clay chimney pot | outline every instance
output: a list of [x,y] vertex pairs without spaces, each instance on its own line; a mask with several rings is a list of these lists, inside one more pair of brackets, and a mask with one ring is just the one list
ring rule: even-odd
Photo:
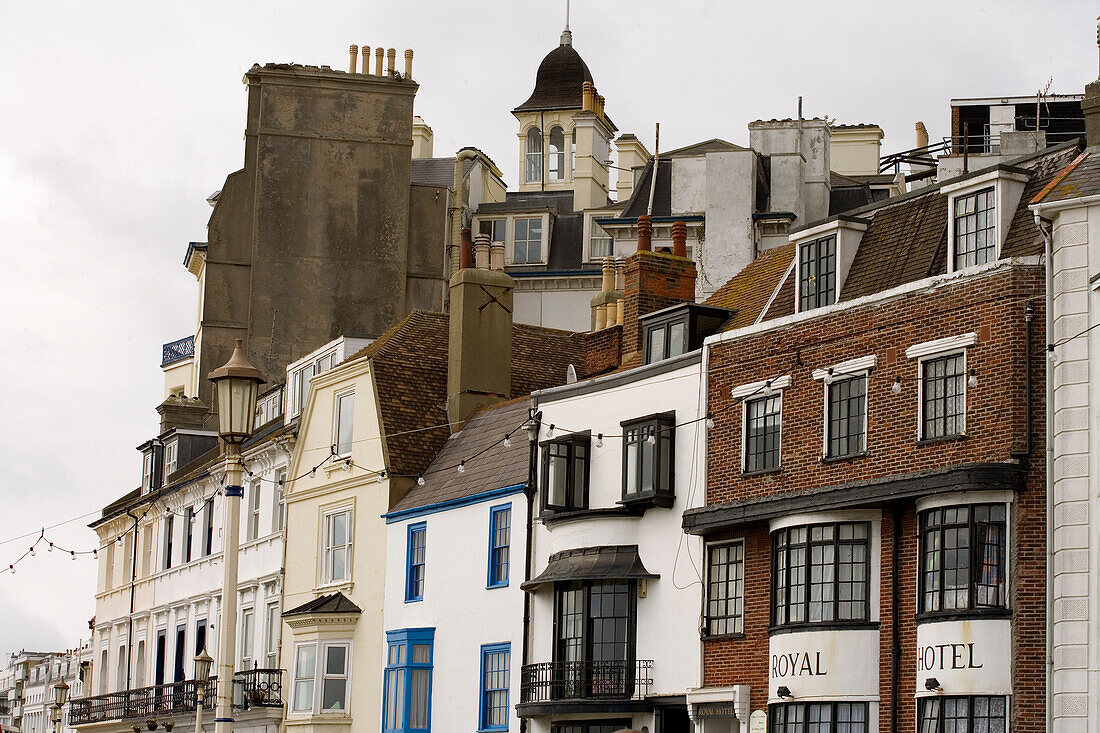
[[459,269],[469,269],[473,267],[473,256],[471,236],[471,232],[469,228],[462,228],[461,233],[460,258]]
[[646,215],[640,215],[637,223],[638,237],[637,251],[652,251],[652,246],[651,242],[652,234],[652,225],[650,216]]
[[672,229],[672,234],[673,242],[672,255],[687,258],[686,242],[687,234],[687,228],[685,222],[681,221],[673,222]]

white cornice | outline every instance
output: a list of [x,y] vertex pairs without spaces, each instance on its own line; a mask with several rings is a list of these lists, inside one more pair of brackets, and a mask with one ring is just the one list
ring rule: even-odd
[[877,360],[875,354],[852,359],[836,364],[824,369],[814,369],[811,376],[815,380],[823,380],[827,377],[831,376],[834,378],[860,374],[876,367]]
[[761,393],[767,386],[774,390],[781,390],[789,387],[791,383],[791,379],[790,375],[784,375],[771,380],[762,380],[736,386],[731,391],[731,395],[733,399],[738,399]]
[[978,333],[970,332],[961,335],[933,340],[914,345],[907,348],[905,354],[908,359],[918,358],[955,351],[978,344]]

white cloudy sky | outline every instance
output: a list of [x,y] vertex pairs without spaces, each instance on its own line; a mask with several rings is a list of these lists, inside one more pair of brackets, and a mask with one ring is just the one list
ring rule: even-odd
[[[241,76],[254,62],[291,61],[345,68],[349,43],[415,49],[414,75],[421,85],[415,107],[435,130],[437,155],[475,144],[494,158],[514,185],[517,166],[515,126],[509,111],[528,97],[540,58],[558,44],[565,0],[263,2],[5,2],[0,41],[0,257],[0,568],[26,550],[28,532],[86,515],[134,487],[140,479],[137,446],[156,432],[155,406],[161,397],[160,345],[192,332],[196,305],[195,283],[180,265],[188,240],[205,241],[206,198],[242,162],[245,102]],[[744,2],[740,0],[573,0],[574,45],[587,61],[615,123],[652,145],[653,122],[661,121],[664,150],[715,136],[745,144],[751,119],[792,116],[802,94],[807,115],[827,115],[841,122],[876,122],[885,129],[884,153],[913,147],[913,121],[924,120],[933,139],[946,135],[951,97],[1031,95],[1053,78],[1052,92],[1077,92],[1097,76],[1093,2],[1002,0],[979,2]],[[88,635],[87,621],[94,613],[95,562],[42,553],[0,578],[0,650],[70,646]],[[95,542],[85,517],[47,532],[59,544],[89,550]]]

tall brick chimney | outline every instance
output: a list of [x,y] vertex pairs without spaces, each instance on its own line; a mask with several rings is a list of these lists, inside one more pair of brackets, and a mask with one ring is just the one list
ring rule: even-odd
[[490,269],[487,260],[483,269],[473,267],[469,230],[462,230],[460,261],[462,266],[450,279],[448,378],[448,420],[452,425],[452,432],[459,430],[477,408],[508,398],[511,392],[511,367],[514,280],[502,270]]
[[626,259],[625,274],[625,311],[623,321],[623,364],[628,363],[643,347],[643,335],[640,328],[639,319],[643,316],[666,307],[686,302],[695,302],[696,264],[685,256],[651,251],[642,248],[649,245],[649,236],[652,230],[651,219],[643,214],[638,221],[639,249]]

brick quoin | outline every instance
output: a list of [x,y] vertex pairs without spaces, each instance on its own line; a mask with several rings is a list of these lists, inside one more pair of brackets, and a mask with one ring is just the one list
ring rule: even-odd
[[[1044,408],[1044,284],[1042,267],[1007,264],[992,271],[739,337],[713,346],[708,355],[708,407],[717,422],[707,438],[707,504],[790,495],[828,486],[966,464],[1023,462],[1028,468],[1024,489],[1016,495],[1010,520],[1009,597],[1012,610],[1012,669],[1011,730],[1017,733],[1044,731],[1046,634]],[[897,511],[901,524],[898,612],[901,648],[898,699],[898,731],[915,731],[916,721],[916,636],[918,546],[916,502],[904,499],[882,507],[880,577],[879,731],[891,731],[893,615],[892,558],[894,516]],[[704,685],[749,684],[752,710],[767,706],[771,547],[766,521],[748,526],[709,534],[707,540],[742,538],[746,541],[744,636],[704,640]],[[978,385],[966,388],[966,437],[918,446],[918,360],[905,357],[905,349],[915,344],[974,331],[979,343],[966,349],[966,368],[976,370]],[[868,442],[863,457],[823,462],[824,384],[811,377],[811,371],[874,353],[878,360],[868,382]],[[741,476],[742,406],[730,397],[732,387],[789,374],[792,385],[783,391],[781,467],[776,473]],[[1025,306],[1029,299],[1036,312],[1031,328],[1032,444],[1027,457]],[[903,380],[900,395],[890,390],[896,376]]]

